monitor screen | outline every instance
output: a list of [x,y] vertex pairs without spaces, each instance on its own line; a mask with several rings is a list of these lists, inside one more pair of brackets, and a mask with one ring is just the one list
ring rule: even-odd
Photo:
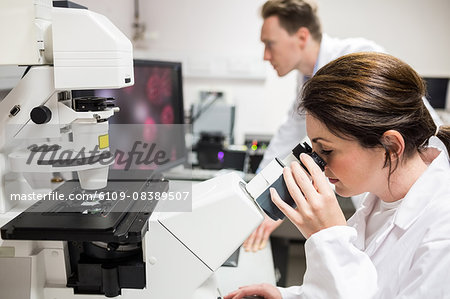
[[[174,62],[143,60],[134,60],[134,74],[135,82],[133,86],[119,89],[107,89],[84,91],[72,91],[73,97],[90,96],[114,98],[114,104],[119,107],[120,111],[109,118],[110,128],[109,133],[111,151],[118,149],[123,152],[130,152],[134,147],[143,152],[141,156],[150,156],[148,152],[152,145],[156,145],[157,149],[162,148],[168,158],[167,162],[161,164],[149,163],[136,163],[129,169],[150,170],[158,169],[162,171],[185,162],[187,154],[184,131],[184,116],[181,63]],[[116,161],[111,169],[123,169],[128,165]],[[135,157],[140,155],[135,153]]]

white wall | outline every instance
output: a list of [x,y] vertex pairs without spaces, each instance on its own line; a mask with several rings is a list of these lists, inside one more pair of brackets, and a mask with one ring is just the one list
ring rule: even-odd
[[190,1],[166,0],[155,3],[142,1],[142,10],[149,29],[149,40],[147,49],[137,54],[149,57],[175,58],[182,61],[185,74],[185,98],[186,106],[198,100],[198,94],[200,89],[212,90],[216,89],[225,91],[228,101],[237,105],[236,113],[235,132],[238,142],[243,142],[244,133],[273,131],[278,124],[277,119],[272,119],[268,123],[260,114],[269,115],[271,109],[275,110],[277,118],[284,116],[285,106],[278,109],[273,109],[267,96],[265,81],[266,76],[266,67],[262,60],[263,46],[259,39],[259,33],[262,22],[257,9],[265,2],[261,0],[230,0],[214,1],[196,0]]
[[324,31],[331,35],[339,37],[350,37],[363,36],[375,41],[384,47],[391,54],[400,58],[411,65],[423,76],[450,77],[450,0],[382,0],[372,1],[350,0],[317,0],[319,7],[319,15],[322,21]]

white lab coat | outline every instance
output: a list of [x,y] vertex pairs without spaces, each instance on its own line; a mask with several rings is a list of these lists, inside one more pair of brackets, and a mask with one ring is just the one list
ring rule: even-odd
[[377,198],[373,194],[369,194],[364,201],[362,206],[348,222],[348,226],[337,226],[326,229],[312,235],[305,243],[307,266],[303,285],[284,289],[280,288],[284,299],[317,298],[343,298],[347,299],[384,298],[390,299],[397,298],[450,298],[450,166],[448,154],[443,150],[432,162],[427,169],[410,189],[390,221],[380,228],[374,240],[365,248],[365,234],[366,218],[370,213]]
[[[296,98],[288,112],[287,117],[274,136],[265,152],[263,159],[259,165],[259,169],[263,168],[275,158],[278,157],[283,158],[287,156],[296,145],[306,138],[306,128],[304,116],[299,115],[297,111],[297,100]],[[372,41],[361,38],[353,38],[343,39],[333,38],[323,33],[318,59],[315,66],[314,73],[323,66],[329,62],[339,57],[351,53],[367,51],[384,52],[383,48]],[[438,125],[442,124],[437,114],[425,98],[424,101],[433,118]],[[298,90],[300,91],[304,82],[304,76],[299,73]]]

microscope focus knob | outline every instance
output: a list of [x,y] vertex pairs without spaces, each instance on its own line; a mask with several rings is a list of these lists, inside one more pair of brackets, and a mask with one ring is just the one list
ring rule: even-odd
[[43,124],[47,123],[51,120],[52,114],[51,110],[48,107],[44,106],[39,106],[34,108],[33,108],[30,114],[31,119],[34,123],[39,124]]

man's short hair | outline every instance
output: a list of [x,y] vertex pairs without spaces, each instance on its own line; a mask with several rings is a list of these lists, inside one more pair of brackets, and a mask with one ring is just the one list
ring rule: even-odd
[[269,0],[263,5],[261,13],[263,19],[273,16],[277,16],[282,27],[291,35],[297,32],[299,28],[306,27],[310,32],[314,40],[321,41],[322,35],[320,20],[317,15],[317,6],[310,1],[296,0]]

